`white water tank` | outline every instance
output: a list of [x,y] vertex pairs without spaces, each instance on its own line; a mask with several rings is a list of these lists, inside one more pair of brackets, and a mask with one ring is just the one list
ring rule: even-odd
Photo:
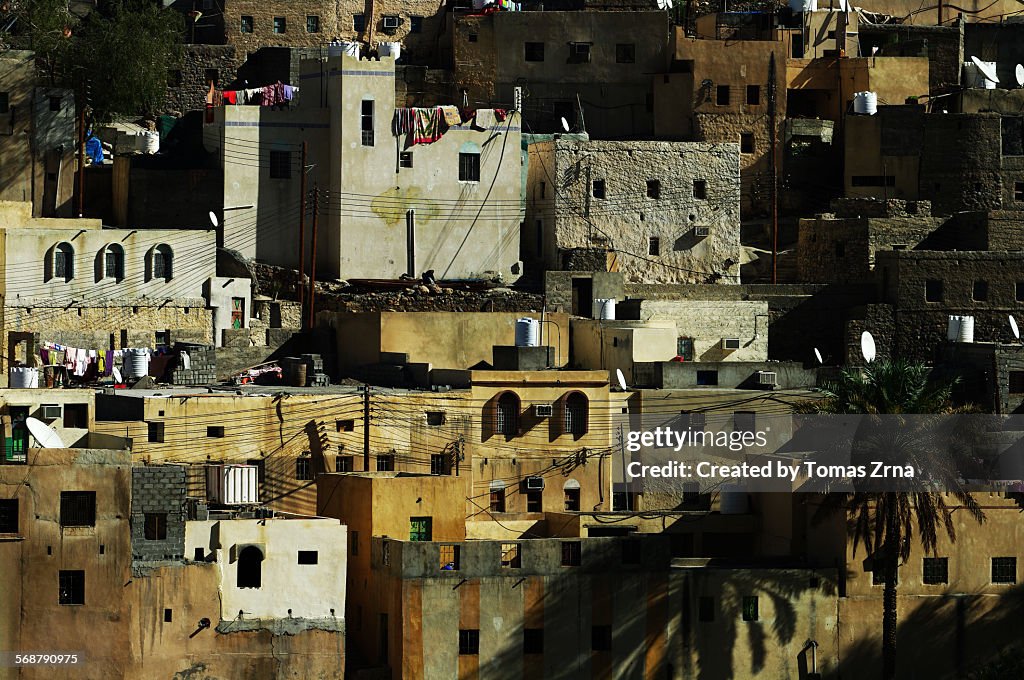
[[875,115],[877,111],[877,96],[875,92],[867,91],[855,93],[853,100],[855,113],[863,115]]
[[720,514],[726,515],[745,514],[749,512],[749,500],[744,486],[737,484],[725,484],[721,487],[719,508]]
[[799,13],[809,11],[817,11],[817,0],[789,0],[789,8],[795,13]]
[[615,320],[616,301],[614,298],[608,299],[596,298],[593,303],[593,317],[602,320]]
[[947,340],[951,342],[973,343],[974,339],[974,316],[966,316],[950,315],[947,328]]
[[401,42],[381,42],[378,46],[378,55],[381,57],[386,57],[388,56],[393,57],[396,61],[399,59],[401,52]]
[[537,347],[540,343],[540,322],[535,318],[524,317],[517,320],[515,326],[515,345],[518,347]]
[[140,378],[148,375],[150,356],[147,349],[128,349],[125,354],[125,372],[127,378]]
[[209,502],[226,505],[259,504],[258,483],[258,467],[253,465],[209,465],[207,469],[207,498]]
[[26,367],[11,367],[9,374],[9,388],[38,388],[38,369]]
[[158,132],[146,131],[137,135],[137,147],[139,151],[145,154],[156,154],[160,148],[160,138]]

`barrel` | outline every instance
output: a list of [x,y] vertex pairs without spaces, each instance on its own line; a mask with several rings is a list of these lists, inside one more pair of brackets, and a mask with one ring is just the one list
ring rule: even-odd
[[951,342],[969,343],[973,343],[974,339],[974,316],[968,316],[950,315],[947,328],[947,340]]
[[538,320],[530,317],[524,317],[517,320],[515,326],[515,345],[518,347],[535,347],[539,346],[540,340],[540,324]]
[[147,349],[128,349],[125,355],[125,361],[126,377],[130,379],[135,378],[140,378],[148,375],[150,358],[149,353]]
[[608,299],[600,298],[596,298],[594,302],[593,316],[598,319],[603,320],[615,320],[616,300],[613,298]]
[[9,374],[9,388],[38,388],[38,369],[27,367],[11,367]]
[[877,96],[875,92],[867,91],[854,93],[854,113],[864,115],[875,115],[877,111]]

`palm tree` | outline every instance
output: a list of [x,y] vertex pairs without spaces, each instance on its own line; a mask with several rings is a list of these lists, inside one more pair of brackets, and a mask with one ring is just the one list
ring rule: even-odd
[[[928,480],[900,480],[896,490],[853,486],[851,490],[827,492],[814,518],[837,512],[845,513],[855,552],[862,541],[868,554],[874,556],[875,569],[882,566],[884,578],[883,605],[883,680],[896,678],[897,568],[909,558],[915,531],[925,551],[935,553],[939,530],[944,530],[952,542],[956,540],[951,508],[947,505],[945,496],[935,491],[936,485],[950,494],[981,524],[985,514],[964,486],[957,468],[958,444],[947,439],[952,433],[957,440],[956,424],[943,432],[938,415],[948,416],[972,411],[952,406],[952,392],[957,380],[934,379],[929,368],[921,364],[900,360],[887,360],[874,363],[861,370],[843,372],[838,380],[826,386],[823,399],[801,405],[797,410],[804,413],[867,415],[854,440],[853,455],[869,455],[877,461],[879,454],[898,457],[900,461],[913,463],[918,470],[927,470]],[[929,418],[908,418],[918,414],[932,414]]]

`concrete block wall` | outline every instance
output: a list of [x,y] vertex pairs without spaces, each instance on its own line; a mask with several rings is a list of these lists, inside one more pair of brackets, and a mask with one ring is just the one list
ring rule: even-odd
[[[184,558],[185,542],[185,521],[186,471],[184,466],[170,465],[138,466],[132,468],[131,515],[131,533],[132,555],[134,561],[155,561],[180,560]],[[145,535],[145,513],[165,513],[167,517],[167,531],[165,540],[146,540]]]

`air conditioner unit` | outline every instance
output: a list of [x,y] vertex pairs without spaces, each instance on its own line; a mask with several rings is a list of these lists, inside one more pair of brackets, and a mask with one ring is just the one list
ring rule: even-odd
[[694,233],[696,237],[706,237],[710,235],[710,227],[706,226],[696,226],[694,229]]
[[399,28],[401,21],[398,16],[383,16],[383,29],[395,29]]
[[51,420],[56,420],[62,417],[62,405],[41,405],[41,412],[42,420],[46,421]]
[[736,350],[740,349],[740,340],[737,338],[722,338],[722,348],[725,350]]
[[543,477],[535,476],[525,478],[525,486],[527,491],[540,491],[544,489],[545,483]]
[[550,404],[534,404],[533,408],[535,416],[539,418],[547,418],[553,416],[553,406]]
[[758,381],[761,386],[771,386],[773,387],[777,385],[777,373],[769,371],[758,371]]

